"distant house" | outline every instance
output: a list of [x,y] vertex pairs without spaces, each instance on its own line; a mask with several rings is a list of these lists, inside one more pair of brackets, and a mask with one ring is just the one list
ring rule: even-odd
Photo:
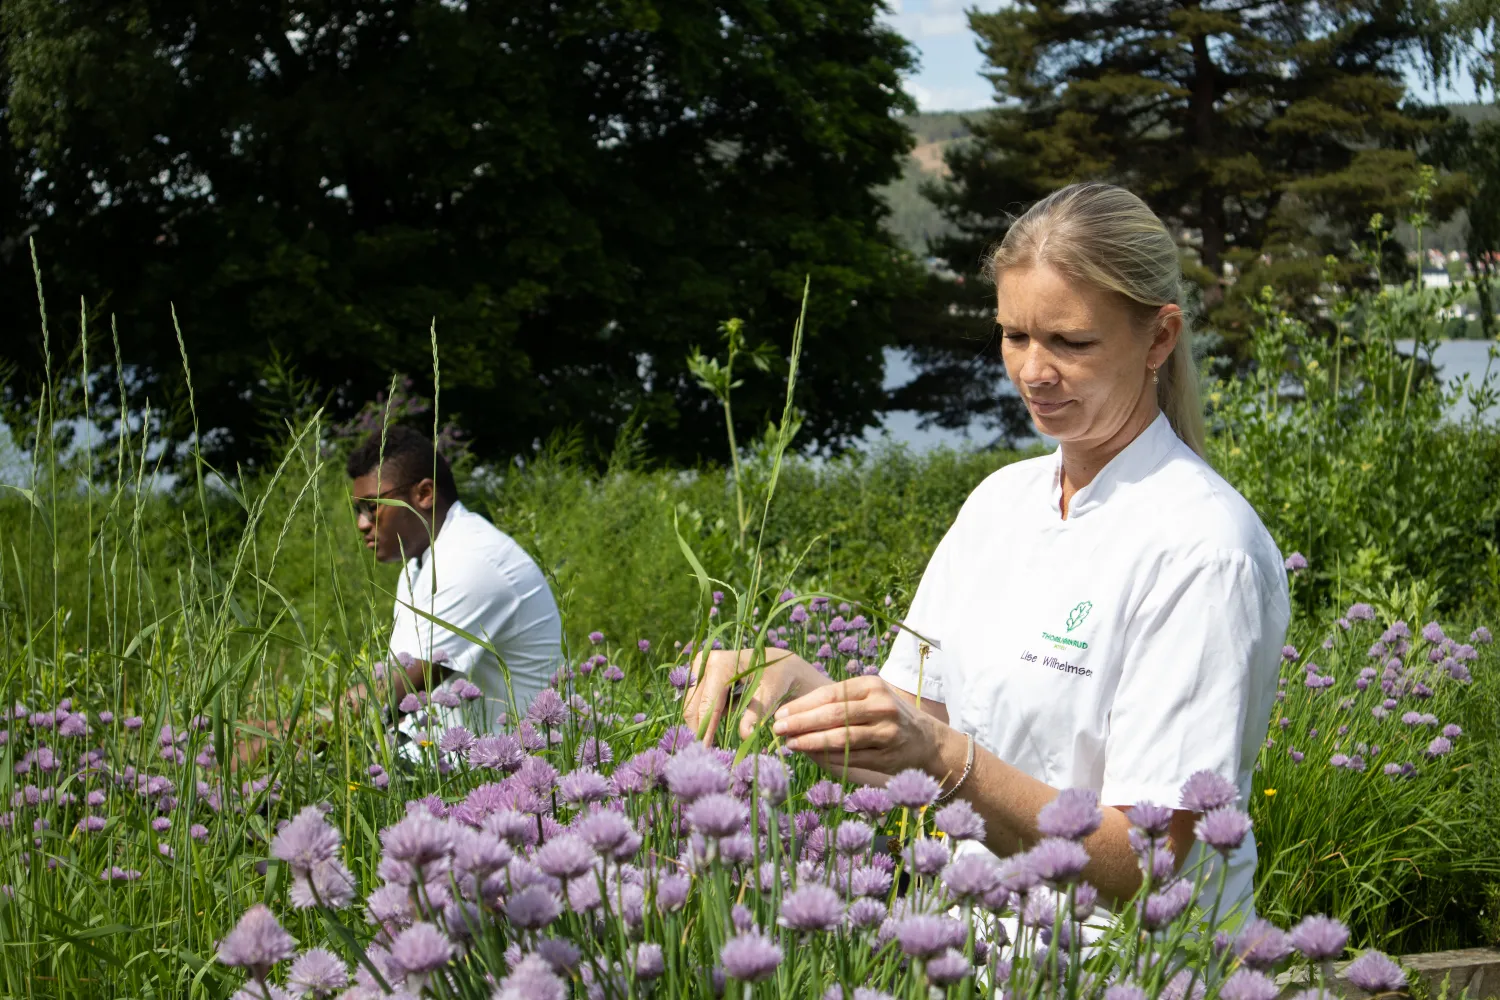
[[1422,270],[1421,278],[1423,287],[1431,289],[1445,289],[1451,287],[1452,279],[1448,271],[1442,268],[1430,267]]

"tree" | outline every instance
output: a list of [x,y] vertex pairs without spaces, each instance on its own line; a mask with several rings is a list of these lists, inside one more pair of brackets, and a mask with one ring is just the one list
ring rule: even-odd
[[[876,0],[610,0],[572,5],[539,0],[333,0],[285,4],[143,0],[70,4],[14,0],[3,7],[7,109],[26,192],[10,226],[35,226],[56,332],[74,320],[61,305],[85,298],[95,329],[116,317],[125,356],[156,401],[181,389],[173,304],[190,359],[200,421],[221,457],[254,458],[253,406],[265,361],[274,353],[332,393],[336,415],[351,415],[399,369],[432,390],[430,324],[437,324],[444,412],[460,411],[478,452],[493,457],[524,452],[555,428],[576,426],[605,444],[632,415],[658,455],[681,460],[722,452],[712,398],[688,374],[686,356],[731,315],[743,318],[746,343],[787,347],[806,275],[812,276],[802,408],[808,443],[835,445],[862,431],[882,406],[880,348],[891,339],[889,315],[915,273],[880,227],[884,209],[871,189],[897,175],[910,138],[891,112],[907,107],[898,76],[911,62],[905,42],[878,23]],[[745,432],[757,432],[780,401],[776,374],[748,373],[734,410]],[[36,316],[28,261],[6,267],[1,291],[10,316]],[[35,323],[0,344],[34,392],[40,362]]]
[[[1100,179],[1123,184],[1141,195],[1174,231],[1183,233],[1186,270],[1200,286],[1213,323],[1233,339],[1248,312],[1239,304],[1269,281],[1294,300],[1310,298],[1322,279],[1325,253],[1346,251],[1376,210],[1395,216],[1414,186],[1422,151],[1444,124],[1444,113],[1406,101],[1400,66],[1421,48],[1427,29],[1407,0],[1021,0],[992,13],[970,14],[995,89],[996,107],[972,120],[973,141],[953,145],[947,157],[953,180],[931,192],[959,233],[937,248],[955,270],[971,273],[983,250],[1004,234],[1007,215],[1075,180]],[[1457,174],[1441,183],[1433,204],[1440,213],[1451,210],[1465,187]],[[980,314],[984,289],[967,293],[963,311]]]

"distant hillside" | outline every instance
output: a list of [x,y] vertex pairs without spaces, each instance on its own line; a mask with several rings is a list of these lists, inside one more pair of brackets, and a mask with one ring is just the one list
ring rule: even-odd
[[[929,242],[951,230],[934,206],[921,195],[921,184],[947,176],[942,152],[950,145],[967,137],[970,133],[962,120],[986,113],[983,108],[974,111],[916,113],[901,118],[915,136],[916,142],[901,177],[878,191],[892,210],[886,226],[903,246],[920,255],[927,255]],[[1425,234],[1424,245],[1446,250],[1463,248],[1467,223],[1462,211],[1456,217]],[[1455,104],[1448,107],[1454,115],[1473,123],[1500,120],[1500,107],[1488,104]],[[1398,226],[1397,239],[1409,246],[1414,245],[1414,235],[1403,222]]]
[[901,178],[879,191],[892,210],[886,226],[905,247],[920,255],[926,255],[929,241],[946,233],[950,228],[933,205],[920,194],[921,183],[947,175],[942,153],[950,144],[968,137],[969,131],[962,121],[964,117],[984,113],[980,110],[972,112],[936,112],[907,115],[902,118],[918,142],[909,157]]

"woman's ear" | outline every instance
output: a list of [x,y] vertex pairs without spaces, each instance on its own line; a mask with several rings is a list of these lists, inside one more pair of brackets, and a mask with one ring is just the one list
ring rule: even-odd
[[1165,364],[1177,344],[1183,329],[1184,319],[1181,308],[1175,304],[1166,304],[1159,309],[1154,320],[1153,340],[1148,353],[1148,363],[1153,369]]

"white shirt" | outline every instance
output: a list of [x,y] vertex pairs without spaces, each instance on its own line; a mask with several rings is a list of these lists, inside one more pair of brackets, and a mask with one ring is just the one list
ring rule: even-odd
[[[1146,800],[1178,809],[1182,784],[1203,768],[1235,782],[1248,809],[1253,771],[1273,706],[1290,608],[1284,564],[1276,545],[1249,504],[1177,437],[1163,414],[1071,498],[1066,521],[1060,516],[1062,452],[1009,465],[992,474],[971,494],[927,566],[905,622],[935,644],[920,666],[919,640],[903,629],[880,675],[895,687],[946,704],[951,724],[1002,760],[1055,788],[1094,788],[1105,806],[1129,806]],[[1251,837],[1229,859],[1221,915],[1234,905],[1249,918],[1257,850]],[[1206,856],[1200,843],[1183,870]],[[1201,904],[1211,905],[1216,876]]]
[[[483,717],[493,726],[499,712],[511,712],[511,693],[517,709],[522,711],[552,676],[561,661],[561,624],[553,594],[539,567],[516,542],[484,518],[456,502],[448,510],[435,539],[422,555],[407,561],[400,572],[390,647],[392,657],[401,652],[426,661],[447,654],[443,665],[468,679],[483,692]],[[486,649],[411,611],[411,605],[490,643],[504,660],[504,669]],[[436,713],[446,724],[457,724],[457,713]],[[473,726],[476,713],[469,712],[463,721]],[[505,671],[509,670],[510,692],[506,688]]]

